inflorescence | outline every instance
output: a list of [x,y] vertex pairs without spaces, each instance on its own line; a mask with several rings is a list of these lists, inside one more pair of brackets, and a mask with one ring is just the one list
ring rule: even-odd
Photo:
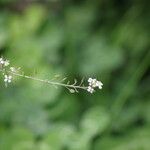
[[96,90],[93,90],[97,87],[100,89],[102,89],[103,84],[102,83],[102,82],[95,79],[90,78],[88,79],[89,85],[87,89],[88,92],[92,93]]
[[67,78],[63,78],[61,81],[57,82],[58,81],[49,80],[45,79],[47,80],[36,78],[31,76],[23,75],[25,74],[20,72],[20,68],[10,67],[10,63],[9,60],[8,60],[1,58],[0,59],[0,70],[2,73],[4,77],[4,81],[6,86],[10,83],[12,82],[14,76],[22,77],[25,78],[41,82],[49,84],[55,86],[55,87],[60,86],[67,88],[71,93],[79,92],[77,91],[80,89],[82,89],[88,91],[89,93],[93,93],[94,92],[96,88],[102,89],[103,84],[101,83],[103,82],[99,81],[96,79],[89,78],[88,81],[88,86],[86,86],[83,84],[84,80],[83,78],[80,82],[80,83],[77,84],[77,80],[75,79],[73,84],[70,84],[70,82],[64,83],[65,82]]

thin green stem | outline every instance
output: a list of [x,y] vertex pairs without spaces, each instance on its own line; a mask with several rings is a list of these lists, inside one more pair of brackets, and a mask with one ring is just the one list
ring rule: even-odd
[[[87,87],[79,85],[67,84],[58,82],[50,81],[52,80],[41,79],[34,77],[26,75],[11,71],[7,71],[8,73],[14,75],[14,76],[18,76],[24,78],[33,80],[38,81],[44,83],[50,84],[56,86],[60,86],[64,87],[68,89],[68,88],[75,89],[80,89],[87,90]],[[0,70],[1,71],[3,72],[3,70]]]

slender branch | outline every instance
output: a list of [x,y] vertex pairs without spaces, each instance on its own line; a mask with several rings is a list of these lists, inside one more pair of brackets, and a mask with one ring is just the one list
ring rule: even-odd
[[19,70],[20,68],[17,69],[13,67],[8,67],[10,63],[8,62],[10,61],[2,58],[0,58],[0,70],[4,76],[4,81],[6,86],[7,86],[9,82],[10,84],[12,80],[12,76],[16,76],[24,78],[33,80],[38,81],[44,83],[50,84],[56,87],[56,86],[60,86],[64,87],[70,91],[70,93],[74,93],[79,91],[77,90],[80,89],[85,90],[91,93],[93,93],[95,90],[95,88],[103,89],[102,88],[103,85],[101,81],[99,81],[96,79],[89,78],[88,81],[88,86],[84,86],[83,81],[84,81],[84,77],[79,84],[77,84],[77,80],[75,79],[74,78],[74,83],[72,84],[71,85],[69,80],[67,83],[65,83],[63,82],[67,79],[65,78],[60,81],[55,81],[46,79],[42,79],[31,76],[26,75],[23,73],[19,73]]
[[24,75],[10,71],[7,71],[10,73],[16,76],[22,77],[25,78],[30,79],[41,82],[48,83],[48,84],[61,86],[71,88],[83,89],[86,90],[87,88],[88,87],[74,85],[70,85],[62,83],[52,81],[43,79],[36,78],[31,76],[25,75]]
[[[61,86],[67,88],[80,89],[87,90],[88,87],[83,86],[79,85],[73,85],[62,83],[52,81],[45,79],[41,79],[34,77],[26,75],[21,74],[11,71],[6,71],[10,74],[24,78],[33,80],[45,83],[53,85]],[[0,70],[2,73],[3,71],[4,70]]]

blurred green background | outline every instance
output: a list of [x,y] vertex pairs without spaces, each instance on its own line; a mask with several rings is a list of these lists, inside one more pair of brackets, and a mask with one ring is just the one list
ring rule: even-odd
[[37,76],[44,79],[53,77],[58,74],[63,77],[68,77],[72,82],[74,78],[81,80],[83,76],[87,79],[90,77],[95,77],[103,82],[104,86],[102,90],[91,95],[85,91],[81,91],[77,94],[72,94],[63,88],[56,89],[53,87],[33,81],[19,78],[12,84],[5,88],[2,74],[0,77],[0,150],[150,150],[150,90],[149,86],[150,82],[149,70],[150,60],[150,7],[148,0],[37,0],[0,0],[0,55],[10,60],[12,65],[22,67],[25,73],[29,75]]

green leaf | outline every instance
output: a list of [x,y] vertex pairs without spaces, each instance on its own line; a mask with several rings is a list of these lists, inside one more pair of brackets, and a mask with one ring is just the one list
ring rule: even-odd
[[101,73],[105,72],[109,72],[118,67],[122,64],[124,59],[123,58],[123,54],[121,49],[117,47],[115,47],[105,41],[105,37],[99,36],[97,35],[92,38],[89,39],[86,44],[82,53],[81,52],[82,59],[79,61],[81,61],[80,70],[83,75],[88,75],[95,74],[101,72]]
[[104,108],[100,107],[94,107],[88,110],[87,111],[82,118],[81,123],[81,128],[82,132],[88,136],[92,137],[93,136],[98,135],[96,134],[101,134],[107,127],[108,126],[110,121],[110,117],[106,110]]

